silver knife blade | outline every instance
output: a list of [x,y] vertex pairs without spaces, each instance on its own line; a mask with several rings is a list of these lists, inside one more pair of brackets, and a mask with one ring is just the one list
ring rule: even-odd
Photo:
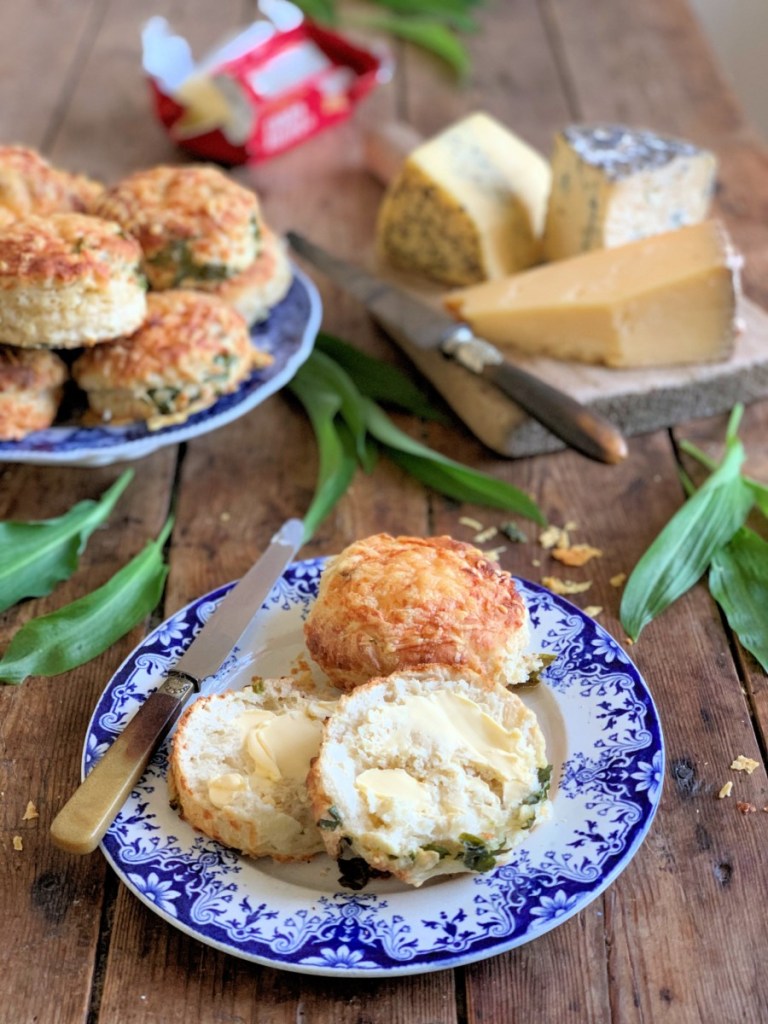
[[408,352],[409,348],[438,352],[456,362],[469,372],[489,382],[568,445],[594,459],[612,463],[620,461],[627,455],[626,442],[616,427],[604,417],[563,392],[508,361],[496,347],[475,335],[467,324],[458,323],[448,315],[427,305],[396,286],[386,282],[360,267],[339,259],[299,234],[289,231],[286,236],[293,249],[342,288],[362,302],[381,327]]
[[179,716],[186,701],[204,680],[216,672],[236,645],[302,543],[304,526],[300,520],[291,519],[276,533],[263,555],[228,593],[159,687],[144,702],[122,732],[59,812],[51,825],[51,836],[57,845],[71,853],[84,854],[95,849],[145,769],[153,753]]

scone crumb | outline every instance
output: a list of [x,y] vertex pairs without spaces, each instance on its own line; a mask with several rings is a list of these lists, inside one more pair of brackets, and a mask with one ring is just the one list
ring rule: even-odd
[[27,804],[22,820],[23,821],[27,821],[36,819],[40,816],[33,801],[29,800]]
[[759,762],[744,755],[740,754],[737,758],[734,759],[730,766],[731,769],[745,772],[751,775],[759,766]]
[[491,526],[477,533],[473,538],[474,543],[483,544],[490,540],[498,534],[498,528],[495,526]]
[[730,796],[733,788],[733,781],[727,781],[720,789],[717,795],[718,799],[722,799],[726,798]]
[[538,539],[539,543],[543,548],[548,549],[556,548],[563,549],[570,547],[570,540],[567,531],[563,528],[553,525],[551,525],[540,534]]
[[738,801],[736,804],[737,809],[743,814],[745,815],[756,812],[756,808],[754,804],[748,802],[742,801]]
[[627,578],[627,573],[621,572],[610,577],[609,581],[610,585],[616,588],[621,587],[625,583]]
[[498,562],[501,554],[506,550],[506,546],[501,546],[496,548],[485,551],[483,551],[484,556],[491,562]]
[[603,606],[591,605],[590,606],[586,606],[583,610],[586,615],[592,618],[594,618],[601,614],[603,610]]
[[459,523],[475,531],[481,531],[483,528],[483,524],[477,520],[473,518],[469,517],[462,517],[459,519]]
[[536,558],[533,558],[531,564],[535,567],[541,567],[542,563],[540,559]]
[[21,835],[13,835],[13,849],[18,852],[23,851],[23,841]]
[[545,586],[555,593],[561,595],[567,595],[576,594],[584,592],[590,588],[592,584],[591,580],[579,582],[575,581],[561,579],[557,577],[545,576],[542,581]]
[[600,549],[587,544],[578,544],[567,548],[557,547],[553,549],[551,553],[553,558],[565,565],[570,566],[581,566],[585,564],[595,557],[601,557],[604,552]]

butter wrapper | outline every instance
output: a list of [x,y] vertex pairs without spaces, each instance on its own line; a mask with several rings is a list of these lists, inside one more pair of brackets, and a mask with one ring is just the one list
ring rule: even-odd
[[153,17],[142,30],[143,66],[149,80],[156,114],[174,142],[193,155],[227,165],[260,162],[287,150],[348,117],[362,97],[391,76],[391,63],[387,53],[364,48],[304,18],[299,9],[284,0],[260,0],[259,9],[268,16],[257,21],[195,63],[187,40],[173,34],[165,18]]

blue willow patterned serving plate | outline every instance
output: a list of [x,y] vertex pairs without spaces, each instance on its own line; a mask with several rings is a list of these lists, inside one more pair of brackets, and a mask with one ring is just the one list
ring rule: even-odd
[[151,431],[144,422],[115,426],[55,425],[48,429],[35,432],[18,441],[0,441],[0,461],[48,465],[97,466],[144,457],[167,445],[182,442],[220,427],[244,415],[286,384],[310,354],[321,321],[322,309],[320,296],[311,280],[294,267],[292,284],[285,298],[273,308],[267,320],[254,326],[251,331],[254,342],[273,356],[273,363],[267,368],[255,372],[235,391],[222,397],[212,406],[190,417],[182,423]]
[[[486,874],[437,879],[416,890],[391,879],[376,879],[358,893],[341,888],[335,863],[325,856],[295,865],[248,859],[193,830],[170,808],[166,786],[167,744],[158,752],[103,841],[102,849],[120,878],[135,895],[169,923],[205,943],[246,960],[303,973],[350,977],[395,976],[450,968],[501,953],[541,936],[584,908],[608,886],[630,862],[649,829],[661,795],[664,757],[659,718],[645,683],[622,649],[601,627],[573,605],[536,584],[517,581],[530,610],[533,649],[557,654],[541,685],[520,695],[538,714],[553,765],[552,818],[532,831],[509,864]],[[227,585],[195,601],[162,624],[129,656],[104,691],[88,728],[82,767],[84,776],[182,652],[228,589]],[[213,689],[242,686],[254,675],[284,674],[304,651],[301,625],[315,596],[324,560],[294,562],[272,591],[236,654],[232,655],[213,682]]]

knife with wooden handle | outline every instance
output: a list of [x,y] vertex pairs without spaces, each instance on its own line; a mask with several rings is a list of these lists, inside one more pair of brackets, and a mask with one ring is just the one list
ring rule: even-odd
[[54,819],[51,826],[51,836],[56,845],[71,853],[86,854],[96,848],[133,788],[141,777],[152,755],[178,718],[185,703],[220,667],[238,643],[258,610],[302,543],[304,527],[300,520],[291,519],[275,534],[266,550],[255,564],[227,594],[157,690],[149,696],[132,719]]
[[363,303],[371,315],[389,335],[409,352],[413,349],[439,353],[453,360],[466,370],[494,386],[569,446],[594,459],[609,463],[618,463],[627,455],[626,442],[617,428],[607,419],[563,392],[509,362],[495,346],[475,336],[471,328],[418,300],[403,290],[371,274],[362,268],[335,257],[299,234],[289,231],[286,236],[294,251]]

